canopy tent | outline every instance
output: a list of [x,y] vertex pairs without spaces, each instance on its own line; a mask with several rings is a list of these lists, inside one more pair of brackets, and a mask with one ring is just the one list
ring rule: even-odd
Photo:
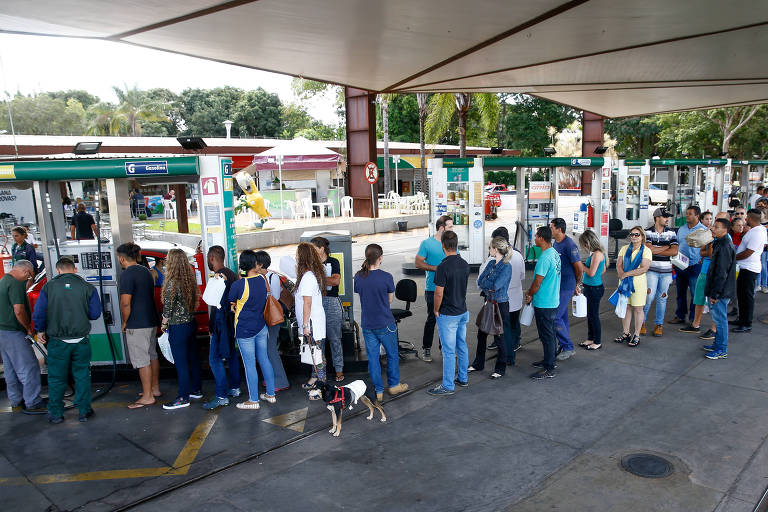
[[283,155],[282,171],[311,170],[336,170],[341,160],[341,155],[316,142],[310,141],[303,137],[299,137],[282,143],[254,156],[252,166],[247,167],[246,170],[265,171],[278,171],[277,155]]
[[136,0],[121,3],[92,0],[45,1],[39,0],[6,0],[0,4],[0,32],[100,38],[377,91],[503,91],[528,93],[609,117],[617,117],[687,109],[768,102],[768,3],[763,0],[536,0],[386,0],[230,0]]

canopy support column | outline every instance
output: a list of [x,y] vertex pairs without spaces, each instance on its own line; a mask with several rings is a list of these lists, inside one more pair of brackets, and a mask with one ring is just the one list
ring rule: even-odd
[[[603,156],[594,152],[595,148],[603,145],[604,131],[604,118],[596,114],[590,112],[584,111],[582,121],[582,158],[599,157]],[[581,170],[581,195],[586,196],[591,195],[592,191],[593,169]]]
[[370,184],[365,180],[364,167],[367,162],[377,162],[376,134],[376,120],[375,103],[376,95],[363,90],[346,87],[345,92],[347,146],[348,184],[349,195],[354,198],[354,216],[359,217],[374,217],[374,209],[377,203],[376,196],[372,197]]

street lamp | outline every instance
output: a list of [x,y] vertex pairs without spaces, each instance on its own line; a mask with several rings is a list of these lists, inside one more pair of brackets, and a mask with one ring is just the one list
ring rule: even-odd
[[396,191],[399,195],[400,194],[399,187],[398,165],[400,160],[400,155],[392,155],[392,159],[395,165],[395,176],[396,180],[395,185]]
[[231,128],[234,123],[230,120],[226,120],[222,123],[225,125],[226,131],[226,138],[229,139],[231,138]]

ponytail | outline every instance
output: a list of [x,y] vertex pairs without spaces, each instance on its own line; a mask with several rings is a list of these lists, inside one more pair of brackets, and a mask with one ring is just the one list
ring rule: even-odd
[[509,263],[512,257],[512,248],[509,243],[506,239],[500,236],[492,237],[491,246],[493,247],[500,253],[503,255],[502,263]]
[[366,278],[370,272],[370,267],[376,264],[378,260],[383,254],[383,250],[380,245],[376,244],[370,244],[366,247],[365,254],[365,258],[362,264],[360,271],[358,271],[357,275],[360,275],[364,278]]

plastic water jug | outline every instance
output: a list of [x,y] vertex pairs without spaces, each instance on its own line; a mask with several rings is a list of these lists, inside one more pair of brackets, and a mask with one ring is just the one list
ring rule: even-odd
[[534,307],[530,304],[526,304],[523,308],[520,317],[520,323],[526,326],[530,326],[533,320],[534,316]]
[[587,317],[587,302],[586,297],[582,294],[578,294],[580,295],[575,295],[572,299],[572,313],[574,317]]
[[214,306],[220,309],[220,303],[226,288],[226,282],[224,278],[216,276],[208,281],[207,285],[202,297],[203,301],[210,306]]

